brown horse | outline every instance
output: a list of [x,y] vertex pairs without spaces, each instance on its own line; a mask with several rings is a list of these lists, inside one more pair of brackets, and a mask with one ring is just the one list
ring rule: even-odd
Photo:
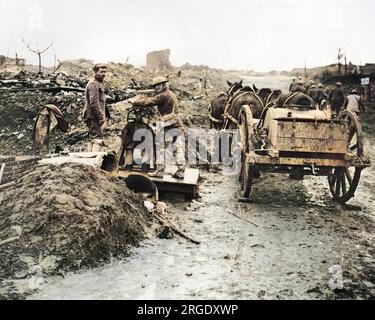
[[210,128],[214,128],[214,129],[218,130],[222,127],[224,110],[228,97],[223,91],[222,93],[211,101],[209,108]]
[[268,96],[267,97],[265,101],[265,106],[272,104],[270,103],[275,103],[282,94],[283,94],[281,90],[277,89],[279,90],[272,90]]
[[232,129],[237,127],[237,121],[240,110],[243,105],[249,105],[252,112],[253,118],[259,118],[264,107],[264,103],[262,99],[259,95],[254,92],[254,89],[247,86],[242,88],[234,93],[233,95],[227,102],[224,113],[224,121],[222,129]]
[[227,93],[221,92],[217,97],[213,99],[209,106],[210,122],[210,127],[218,130],[222,128],[224,117],[224,111],[227,101],[231,98],[234,93],[243,88],[242,84],[242,80],[239,82],[235,82],[233,83],[227,80],[227,83],[229,86]]

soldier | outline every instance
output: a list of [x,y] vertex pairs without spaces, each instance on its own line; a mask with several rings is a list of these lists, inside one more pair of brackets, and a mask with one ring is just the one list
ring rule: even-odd
[[299,92],[306,93],[306,89],[304,85],[304,82],[302,78],[303,77],[299,77],[296,85],[293,87],[291,92]]
[[357,90],[355,89],[354,88],[351,92],[351,94],[346,97],[344,101],[344,107],[345,109],[353,112],[359,115],[360,112],[365,111],[365,109]]
[[308,85],[307,84],[306,89],[307,93],[311,87],[311,86],[315,85],[315,82],[313,80],[309,80]]
[[331,90],[329,93],[328,100],[331,106],[331,109],[333,113],[337,116],[337,115],[340,111],[343,105],[344,101],[344,96],[343,92],[341,88],[342,84],[341,82],[337,82],[336,85],[336,87],[332,89]]
[[[165,78],[160,76],[153,79],[152,85],[154,88],[156,94],[154,97],[140,98],[136,97],[128,100],[135,106],[139,106],[146,107],[157,106],[158,111],[160,114],[160,124],[165,130],[164,134],[168,137],[168,131],[172,129],[179,129],[183,130],[183,125],[182,120],[178,112],[178,103],[176,95],[169,89],[167,84],[168,80]],[[178,169],[173,175],[176,178],[183,179],[184,175],[185,154],[184,149],[184,134],[180,134],[173,137],[174,141],[173,144],[175,148],[176,158],[176,162]],[[172,141],[164,140],[164,156],[169,160],[174,156],[170,152]],[[156,172],[148,174],[151,176],[162,177],[166,168],[165,163],[157,164]]]
[[309,88],[307,93],[313,100],[314,107],[317,103],[319,103],[318,100],[319,91],[316,85],[315,84],[311,84]]
[[296,84],[296,78],[293,77],[292,79],[292,83],[290,83],[289,90],[289,92],[292,92],[292,90]]
[[320,107],[322,103],[322,102],[327,99],[328,95],[327,96],[325,88],[323,84],[319,83],[318,86],[318,90],[317,103],[318,103]]
[[91,78],[88,83],[85,90],[85,97],[86,101],[85,106],[84,116],[88,129],[88,143],[87,150],[88,152],[97,151],[101,151],[105,145],[103,137],[103,131],[108,113],[106,109],[105,100],[105,87],[103,82],[107,71],[107,66],[104,64],[96,64],[93,69],[94,73],[94,77]]

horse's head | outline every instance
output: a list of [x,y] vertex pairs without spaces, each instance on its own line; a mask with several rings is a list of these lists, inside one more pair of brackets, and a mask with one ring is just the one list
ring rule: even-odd
[[235,82],[233,83],[227,80],[227,84],[229,85],[229,88],[227,92],[228,96],[234,95],[232,94],[234,93],[243,87],[242,82],[244,81],[242,80],[238,82]]
[[263,88],[261,89],[257,92],[260,97],[261,97],[264,102],[268,99],[267,98],[272,91],[271,89],[267,88]]

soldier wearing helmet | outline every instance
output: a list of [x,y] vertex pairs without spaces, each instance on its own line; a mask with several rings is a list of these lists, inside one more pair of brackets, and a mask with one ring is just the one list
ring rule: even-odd
[[365,111],[365,109],[363,103],[362,103],[360,95],[358,95],[358,91],[355,89],[354,88],[351,92],[351,94],[346,97],[344,103],[344,108],[357,114],[358,116],[361,111]]
[[319,91],[316,85],[315,84],[311,84],[308,89],[307,93],[313,100],[314,107],[318,102],[318,97]]
[[323,84],[319,83],[318,86],[317,92],[318,90],[317,97],[317,102],[320,106],[324,100],[325,101],[328,97],[327,93],[326,92],[325,88]]
[[306,89],[307,93],[311,87],[311,86],[315,85],[315,82],[313,80],[309,80],[308,85],[307,84]]
[[343,91],[341,88],[342,84],[341,82],[337,82],[335,88],[331,89],[328,96],[328,100],[331,106],[332,112],[337,116],[341,109],[345,100]]
[[299,92],[306,93],[306,89],[304,85],[304,82],[302,77],[299,77],[296,85],[292,88],[291,92]]
[[289,86],[289,92],[292,92],[292,90],[296,84],[296,78],[294,77],[293,76],[292,81]]
[[[183,123],[178,111],[178,103],[176,95],[170,90],[167,83],[168,81],[165,77],[159,76],[153,79],[152,84],[155,91],[156,95],[152,97],[141,98],[137,97],[129,100],[134,106],[151,107],[156,106],[160,115],[160,126],[164,128],[164,133],[166,137],[171,129],[181,129],[179,133],[183,133]],[[169,160],[174,157],[178,170],[174,173],[174,177],[182,179],[184,172],[185,157],[184,138],[183,134],[179,134],[178,136],[174,136],[173,145],[175,150],[175,154],[171,155],[170,152],[172,141],[164,141],[164,153],[165,158],[170,156]],[[165,163],[157,164],[157,168],[155,172],[148,175],[161,177],[165,170]]]

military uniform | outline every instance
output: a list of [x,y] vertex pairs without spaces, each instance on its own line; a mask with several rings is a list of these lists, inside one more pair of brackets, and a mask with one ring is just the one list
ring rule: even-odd
[[344,106],[346,109],[346,110],[359,114],[362,109],[363,111],[363,105],[361,99],[361,97],[356,93],[358,92],[352,92],[352,94],[348,95],[346,98],[344,102]]
[[[156,106],[160,114],[159,129],[164,128],[165,137],[168,137],[172,133],[171,129],[183,129],[183,123],[178,111],[178,104],[176,95],[166,87],[164,90],[153,97],[138,99],[136,99],[132,102],[134,106],[149,107]],[[180,171],[185,162],[184,136],[182,130],[178,135],[173,137],[173,141],[165,138],[164,146],[160,148],[161,152],[164,156],[164,159],[162,169],[159,168],[158,171],[163,172],[165,167],[164,163],[173,164],[177,164]],[[172,145],[173,143],[174,150],[172,150]]]
[[344,101],[344,95],[342,89],[338,87],[336,87],[331,90],[328,97],[329,102],[331,106],[332,111],[336,114],[338,114],[343,105]]
[[304,85],[299,83],[298,83],[292,88],[291,92],[299,92],[306,93],[306,89]]
[[88,127],[88,136],[89,140],[98,139],[103,139],[103,134],[101,126],[106,120],[105,92],[105,88],[104,84],[95,79],[90,79],[86,87],[85,92],[85,97],[86,99],[84,117]]

